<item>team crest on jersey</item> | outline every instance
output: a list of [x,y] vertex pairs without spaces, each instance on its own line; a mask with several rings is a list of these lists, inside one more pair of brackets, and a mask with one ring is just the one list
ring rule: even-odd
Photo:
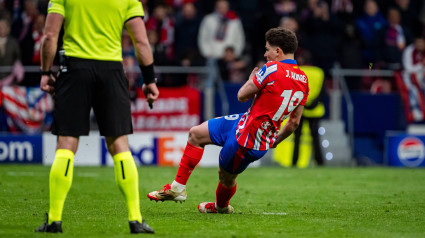
[[257,73],[257,77],[262,77],[264,74],[265,72],[262,67]]
[[266,121],[267,122],[262,122],[261,127],[265,130],[270,126],[271,126],[270,122]]
[[51,8],[53,3],[50,1],[48,4],[48,8]]

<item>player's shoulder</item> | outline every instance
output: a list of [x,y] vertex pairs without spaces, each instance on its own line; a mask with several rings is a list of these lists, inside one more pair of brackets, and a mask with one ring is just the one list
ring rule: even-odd
[[269,61],[264,65],[267,67],[274,65],[276,65],[280,62],[276,61]]
[[269,72],[273,71],[273,72],[277,71],[278,67],[279,61],[269,61],[265,63],[260,70],[260,71],[265,72]]

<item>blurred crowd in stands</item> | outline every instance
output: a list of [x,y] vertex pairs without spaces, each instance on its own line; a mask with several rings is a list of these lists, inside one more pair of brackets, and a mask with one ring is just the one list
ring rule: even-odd
[[[421,0],[230,0],[142,0],[145,11],[147,34],[154,53],[155,66],[204,66],[207,59],[216,59],[223,80],[235,83],[244,83],[254,66],[264,65],[264,34],[270,28],[279,26],[289,28],[297,33],[299,41],[299,48],[295,56],[300,64],[311,64],[324,69],[327,78],[330,78],[330,70],[337,62],[342,68],[361,69],[421,70],[425,64],[425,2]],[[0,0],[0,66],[11,66],[9,71],[0,73],[1,85],[20,85],[33,86],[38,84],[40,77],[36,74],[24,74],[23,65],[40,65],[40,45],[47,8],[48,0]],[[126,66],[135,65],[134,51],[129,36],[123,33],[123,59]],[[187,83],[187,77],[164,76],[160,81],[160,86],[179,86]],[[365,79],[348,78],[348,85],[351,90],[359,90],[371,87]],[[133,79],[139,75],[130,72],[128,76]]]

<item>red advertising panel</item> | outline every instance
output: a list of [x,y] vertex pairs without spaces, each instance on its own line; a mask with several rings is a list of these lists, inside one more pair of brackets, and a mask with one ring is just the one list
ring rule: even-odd
[[142,92],[138,92],[139,97],[132,105],[132,111],[133,127],[134,131],[187,131],[192,127],[200,124],[201,106],[201,96],[199,90],[186,86],[185,87],[169,88],[159,88],[160,94],[158,100],[153,105],[153,109],[150,109]]

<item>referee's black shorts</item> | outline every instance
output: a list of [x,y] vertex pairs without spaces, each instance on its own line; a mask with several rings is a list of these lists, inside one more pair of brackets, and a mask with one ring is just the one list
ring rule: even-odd
[[53,118],[52,133],[56,135],[77,137],[84,135],[88,135],[90,128],[90,114],[91,108],[93,108],[97,121],[101,135],[115,137],[133,133],[130,106],[130,100],[128,90],[128,82],[125,76],[122,63],[117,61],[103,61],[83,59],[70,57],[67,64],[67,72],[60,73],[55,85],[55,93],[54,97],[55,103],[53,114]]

